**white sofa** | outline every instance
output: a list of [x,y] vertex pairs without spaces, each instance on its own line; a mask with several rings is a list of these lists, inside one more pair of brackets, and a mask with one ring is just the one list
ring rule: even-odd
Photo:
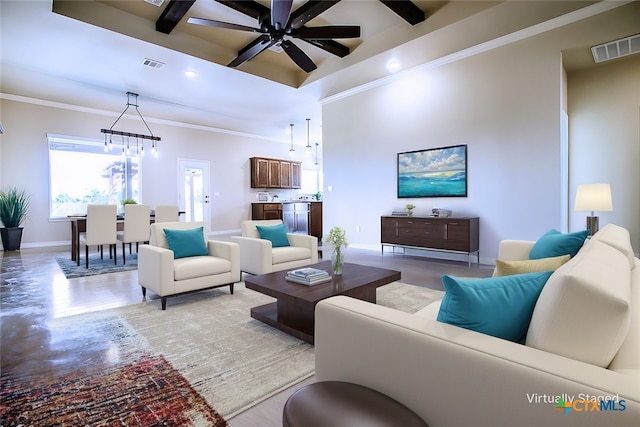
[[[571,260],[556,270],[547,281],[536,303],[524,345],[436,321],[439,303],[432,304],[414,315],[343,296],[334,297],[321,302],[316,306],[315,354],[317,381],[339,380],[361,384],[386,394],[412,409],[432,427],[506,426],[640,426],[640,260],[634,257],[627,230],[612,225],[606,227],[590,239]],[[499,257],[505,259],[527,259],[534,242],[504,241],[500,247]],[[612,396],[616,399],[606,404],[599,412],[587,401],[593,396]],[[569,411],[555,408],[557,397],[574,400]]]
[[[229,286],[232,295],[235,283],[240,281],[240,247],[235,243],[223,241],[208,240],[204,222],[163,222],[151,224],[149,244],[139,246],[138,261],[138,281],[142,288],[143,296],[146,296],[146,290],[150,289],[161,297],[161,304],[162,310],[166,309],[167,297],[182,293],[224,286]],[[183,257],[174,260],[174,252],[170,250],[164,230],[166,228],[176,230],[188,230],[203,227],[203,237],[208,255]]]
[[290,246],[280,247],[272,247],[271,241],[261,238],[256,226],[259,225],[268,227],[283,224],[282,220],[246,220],[241,223],[242,236],[231,236],[232,241],[240,245],[240,259],[241,271],[256,275],[265,274],[278,271],[293,269],[304,266],[317,263],[318,257],[317,238],[313,236],[293,233],[287,233],[287,238]]

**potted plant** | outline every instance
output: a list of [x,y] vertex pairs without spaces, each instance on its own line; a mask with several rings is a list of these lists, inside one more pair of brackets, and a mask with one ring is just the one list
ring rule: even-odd
[[332,258],[332,267],[334,275],[341,275],[343,270],[344,260],[344,255],[342,249],[347,247],[348,243],[346,238],[346,234],[345,230],[340,227],[333,227],[330,231],[326,241],[331,244],[333,249]]
[[408,203],[410,204],[406,204],[405,207],[407,211],[408,216],[412,216],[413,214],[413,210],[414,210],[416,206],[414,204]]
[[0,190],[0,222],[3,226],[0,230],[0,234],[4,250],[7,251],[19,250],[20,248],[23,228],[20,226],[26,218],[30,203],[30,199],[24,190],[19,190],[14,187],[4,191]]

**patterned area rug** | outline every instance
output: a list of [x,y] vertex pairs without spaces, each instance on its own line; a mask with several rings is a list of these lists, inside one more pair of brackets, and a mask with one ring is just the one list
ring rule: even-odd
[[[312,375],[314,371],[314,354],[312,346],[250,317],[250,307],[274,301],[269,297],[247,289],[238,283],[233,296],[225,289],[215,289],[177,296],[169,299],[166,312],[160,309],[160,299],[154,298],[140,304],[51,320],[49,326],[49,350],[55,360],[73,352],[74,360],[83,360],[82,365],[51,378],[50,370],[35,368],[28,377],[18,377],[3,366],[0,400],[0,425],[101,425],[154,426],[225,426],[228,419],[239,413]],[[378,303],[408,312],[414,312],[441,297],[444,293],[397,282],[378,289]]]
[[146,355],[133,363],[90,374],[76,372],[57,378],[31,379],[6,378],[3,373],[2,386],[2,399],[4,403],[0,408],[0,417],[4,426],[94,425],[115,426],[187,426],[204,425],[221,427],[229,424],[191,387],[184,377],[161,356]]
[[84,254],[81,254],[79,266],[68,257],[56,257],[57,262],[67,279],[119,272],[137,269],[137,253],[130,254],[126,253],[126,264],[123,263],[122,255],[118,253],[116,266],[113,259],[109,259],[108,250],[103,259],[101,259],[99,253],[90,253],[89,258],[89,269],[86,268]]

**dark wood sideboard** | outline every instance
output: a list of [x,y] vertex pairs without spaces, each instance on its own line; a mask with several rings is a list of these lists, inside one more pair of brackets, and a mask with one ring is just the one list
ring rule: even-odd
[[464,253],[468,255],[469,266],[471,266],[471,254],[477,254],[477,261],[479,265],[479,217],[425,217],[403,216],[381,216],[381,236],[382,250],[387,246],[419,249],[460,253]]

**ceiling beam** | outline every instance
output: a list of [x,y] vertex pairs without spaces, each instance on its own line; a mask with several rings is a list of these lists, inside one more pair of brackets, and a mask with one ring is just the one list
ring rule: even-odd
[[171,32],[195,2],[197,0],[171,0],[162,13],[156,22],[156,31],[168,34]]
[[416,24],[425,20],[425,15],[423,11],[411,1],[407,0],[380,0],[381,2],[405,20],[412,25],[416,25]]

